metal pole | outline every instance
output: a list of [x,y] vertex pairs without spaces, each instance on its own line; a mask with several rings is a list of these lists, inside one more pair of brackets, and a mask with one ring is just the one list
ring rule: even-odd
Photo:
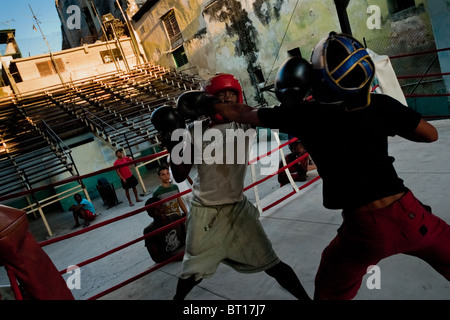
[[347,11],[347,7],[349,2],[349,0],[334,0],[335,4],[342,33],[352,36],[352,33],[350,23],[348,17]]
[[53,54],[47,41],[42,31],[39,23],[32,9],[30,4],[29,3],[29,7],[37,24],[41,34],[49,50],[49,54],[53,65],[63,85],[66,86],[64,80],[62,76],[55,60]]
[[117,35],[115,30],[114,23],[110,23],[111,27],[113,31],[115,40],[116,40],[116,44],[118,47],[122,55],[123,59],[127,72],[130,72],[130,70],[127,59],[124,52],[123,48],[120,42],[120,39],[118,39]]
[[116,0],[116,3],[121,12],[121,13],[125,20],[127,27],[129,31],[132,44],[133,50],[137,59],[137,64],[141,64],[141,62],[140,58],[141,54],[139,48],[138,48],[136,39],[134,33],[133,29],[127,15],[125,15],[118,1],[119,0]]
[[120,66],[116,60],[113,50],[109,47],[108,40],[109,42],[108,37],[105,30],[102,22],[99,17],[98,11],[97,11],[95,6],[91,0],[91,5],[96,15],[106,40],[106,46],[107,48],[110,52],[112,56],[114,63],[116,67],[117,71],[121,71]]

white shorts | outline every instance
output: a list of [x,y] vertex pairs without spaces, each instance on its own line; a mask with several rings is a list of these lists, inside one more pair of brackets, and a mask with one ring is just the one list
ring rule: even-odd
[[182,264],[181,278],[186,279],[194,275],[196,280],[210,277],[215,273],[221,261],[239,272],[248,273],[253,273],[267,270],[280,262],[259,220],[259,212],[244,196],[244,200],[233,204],[216,206],[204,206],[193,199],[192,208],[187,217],[187,233],[185,254]]

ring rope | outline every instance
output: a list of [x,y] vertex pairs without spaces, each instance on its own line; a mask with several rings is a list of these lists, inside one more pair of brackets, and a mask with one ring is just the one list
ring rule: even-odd
[[306,153],[305,154],[298,158],[293,161],[285,166],[284,166],[275,172],[275,173],[268,175],[260,180],[253,183],[244,188],[243,191],[246,191],[251,188],[271,178],[276,175],[280,172],[290,167],[304,159],[310,154]]
[[158,269],[166,265],[183,257],[184,253],[185,252],[181,252],[176,255],[163,262],[162,262],[143,272],[108,289],[87,299],[88,300],[95,300],[122,287]]
[[165,150],[158,153],[142,157],[136,160],[131,161],[126,163],[114,166],[109,167],[83,175],[76,175],[69,178],[65,179],[52,183],[46,185],[23,191],[17,193],[13,193],[2,196],[0,196],[0,201],[6,200],[23,196],[54,187],[76,181],[78,181],[107,172],[112,171],[125,166],[129,166],[137,163],[142,162],[149,160],[153,160],[156,158],[169,153]]
[[[125,281],[87,299],[89,300],[95,300],[128,284],[148,274],[173,261],[177,260],[183,256],[184,252],[180,252],[179,254],[163,262],[158,264],[151,268]],[[81,263],[84,265],[102,258],[114,252],[116,252],[128,246],[138,242],[146,238],[160,233],[176,225],[184,222],[187,218],[183,218],[141,237],[134,240],[117,248],[111,250],[105,253],[98,258],[96,257]],[[253,186],[261,183],[269,178],[274,176],[281,171],[286,169],[305,158],[309,154],[305,154],[283,167],[273,174],[260,180],[255,183],[244,188],[244,191],[249,189]],[[263,211],[265,211],[280,203],[298,192],[294,190],[287,195],[281,198],[264,208]],[[303,189],[320,179],[320,175],[300,187],[299,190]],[[155,206],[164,202],[169,201],[169,197],[155,203],[147,207]],[[171,197],[172,198],[177,198],[178,194]],[[298,140],[294,137],[293,141]],[[265,156],[264,154],[259,159]],[[189,192],[192,190],[186,190]],[[272,152],[265,154],[267,155]]]
[[[73,237],[104,226],[109,224],[135,215],[152,207],[157,206],[177,198],[193,191],[189,189],[138,209],[132,211],[120,216],[108,220],[62,236],[39,243],[41,247]],[[97,256],[78,263],[77,266],[81,267],[101,259],[147,238],[155,236],[173,227],[186,221],[186,217],[178,220],[131,241],[112,249]],[[181,252],[173,257],[161,263],[157,264],[145,271],[100,293],[88,298],[88,300],[95,300],[128,284],[156,270],[173,261],[180,259],[185,253]],[[274,173],[242,189],[245,191],[259,184],[276,175],[281,171],[286,169],[305,158],[309,154],[305,154],[292,162],[284,166]],[[262,209],[265,211],[280,203],[297,192],[295,190]],[[270,154],[278,149],[274,149],[263,155],[259,156],[250,162],[253,163]],[[319,179],[319,175],[307,183],[301,186],[300,190],[308,186]],[[145,157],[145,160],[155,158],[163,154],[167,153],[167,151],[162,152]],[[114,169],[118,166],[98,171],[88,175],[91,176]],[[298,138],[294,138],[278,147],[280,149],[290,143],[294,142]],[[70,268],[59,271],[61,275],[67,273]],[[11,283],[14,275],[8,274],[9,278]],[[142,162],[143,158],[138,160],[134,160],[133,163]],[[29,190],[26,192],[32,192],[36,190]]]
[[268,156],[274,152],[275,152],[287,145],[298,140],[295,136],[294,138],[280,145],[276,148],[275,148],[268,152],[253,159],[248,162],[249,165],[260,160],[265,157]]
[[433,50],[429,50],[416,52],[403,54],[399,55],[391,56],[388,57],[391,59],[393,59],[407,57],[412,56],[425,54],[434,53],[450,50],[450,47],[448,47],[446,48],[439,49]]
[[[287,195],[281,198],[269,205],[263,208],[263,211],[265,211],[269,209],[283,201],[295,194],[298,192],[294,190]],[[299,186],[299,190],[301,190],[305,188],[321,178],[320,176],[317,176],[300,187]]]
[[[76,266],[81,267],[101,259],[107,256],[123,249],[134,244],[143,240],[157,235],[182,223],[186,222],[186,217],[184,217],[167,225],[135,239],[122,245],[105,252],[104,253],[92,258],[76,264]],[[69,268],[60,271],[61,275],[66,273],[71,270]],[[153,203],[152,205],[157,204]]]
[[39,243],[41,247],[60,241],[61,241],[98,228],[123,219],[133,216],[157,204],[161,204],[179,197],[191,192],[191,188],[180,193],[176,194],[154,203],[154,204],[137,209],[122,215],[96,224],[68,234],[44,241]]
[[450,72],[446,72],[442,73],[431,73],[427,74],[413,75],[409,75],[397,76],[397,79],[407,79],[416,78],[433,77],[438,77],[443,76],[450,75]]
[[441,97],[450,96],[450,93],[437,93],[433,94],[406,94],[405,96],[406,98],[415,97]]
[[[147,238],[157,235],[182,223],[186,222],[186,217],[180,219],[138,238],[106,252],[88,260],[75,264],[80,267],[91,263],[127,247]],[[142,209],[146,210],[164,203],[176,198],[180,197],[183,193],[179,193],[172,196],[158,201],[142,208]],[[265,211],[278,204],[291,196],[297,192],[295,191],[290,193],[264,208],[263,211]],[[300,190],[305,188],[314,182],[321,178],[318,176],[313,179],[299,188]],[[59,272],[63,274],[69,271],[67,268]],[[190,189],[183,192],[185,194],[191,191]],[[122,219],[127,217],[121,216]],[[283,168],[278,171],[278,172],[283,170]],[[290,166],[293,162],[289,164]]]
[[7,274],[9,280],[16,300],[23,300],[23,297],[18,284],[17,281],[15,274],[11,269],[5,266],[5,267]]

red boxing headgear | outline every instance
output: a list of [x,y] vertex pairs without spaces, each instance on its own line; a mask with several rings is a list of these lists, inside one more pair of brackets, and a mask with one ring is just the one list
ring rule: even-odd
[[242,89],[237,79],[235,79],[233,75],[221,73],[209,79],[206,83],[204,87],[206,92],[209,94],[215,95],[219,92],[227,89],[236,91],[238,96],[238,103],[243,103]]

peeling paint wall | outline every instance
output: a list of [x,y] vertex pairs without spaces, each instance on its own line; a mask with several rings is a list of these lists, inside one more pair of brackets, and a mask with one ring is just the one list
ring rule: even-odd
[[[379,51],[383,54],[392,55],[413,51],[426,50],[435,45],[434,35],[432,30],[427,1],[423,0],[415,0],[415,7],[395,14],[389,14],[388,1],[384,0],[367,0],[365,1],[350,1],[347,11],[354,36],[361,40],[365,37],[368,47]],[[380,8],[381,18],[380,28],[369,29],[366,24],[367,20],[372,15],[366,11],[370,5],[374,5]]]
[[[202,77],[206,79],[218,72],[232,73],[240,80],[247,102],[252,105],[266,103],[270,105],[278,103],[273,94],[260,94],[258,81],[253,73],[260,68],[268,84],[273,83],[277,70],[288,56],[287,51],[299,47],[304,58],[309,59],[311,50],[315,44],[332,30],[341,31],[335,5],[333,0],[316,1],[312,0],[245,0],[185,1],[154,1],[154,5],[145,12],[139,20],[133,23],[149,61],[175,69],[175,65],[171,52],[171,47],[161,17],[173,8],[184,42],[184,47],[189,63],[177,70],[188,70],[192,68]],[[347,11],[354,36],[360,40],[365,38],[369,46],[377,45],[375,50],[382,54],[390,53],[394,49],[399,49],[403,45],[405,32],[414,29],[423,32],[410,43],[411,46],[434,41],[432,35],[425,0],[416,0],[417,11],[412,16],[394,21],[389,13],[386,0],[372,0],[368,1],[350,1]],[[367,11],[368,5],[377,5],[381,10],[381,29],[370,30],[365,24],[370,15]]]
[[258,0],[254,1],[218,0],[216,1],[159,1],[137,21],[132,21],[149,61],[168,67],[175,68],[170,45],[164,26],[160,18],[170,10],[173,9],[184,40],[184,47],[189,61],[188,65],[184,66],[179,70],[193,68],[202,77],[206,79],[218,72],[232,73],[240,80],[247,102],[253,105],[263,103],[275,104],[276,100],[269,95],[259,93],[257,80],[253,73],[257,68],[261,70],[268,84],[272,83],[278,68],[287,57],[287,51],[299,46],[305,58],[309,58],[310,52],[314,44],[331,30],[339,29],[339,25],[333,0],[326,0],[322,2],[310,0],[299,1],[296,7],[296,1],[280,0]]

